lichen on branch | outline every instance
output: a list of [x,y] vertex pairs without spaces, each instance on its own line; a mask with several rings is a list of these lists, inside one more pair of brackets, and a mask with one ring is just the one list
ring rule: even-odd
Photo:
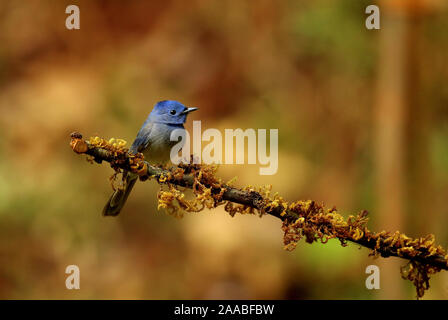
[[[108,161],[114,170],[113,182],[121,171],[130,171],[138,175],[141,181],[153,179],[159,183],[161,188],[157,196],[159,209],[163,208],[171,215],[180,218],[187,212],[197,212],[222,206],[233,217],[236,213],[244,214],[271,215],[281,220],[284,234],[284,245],[286,250],[293,250],[303,237],[307,243],[319,242],[324,243],[331,239],[338,239],[343,247],[351,242],[370,249],[370,256],[379,257],[396,256],[410,261],[401,269],[402,278],[410,280],[415,286],[419,299],[429,287],[429,279],[432,274],[448,269],[448,254],[440,245],[436,245],[434,235],[413,239],[399,232],[392,233],[384,231],[372,232],[367,228],[368,214],[365,210],[355,215],[351,215],[346,219],[338,213],[335,207],[328,209],[323,205],[311,200],[288,202],[277,193],[272,194],[272,186],[236,188],[232,186],[232,181],[225,183],[216,176],[217,166],[198,164],[183,164],[169,168],[154,166],[146,161],[141,153],[129,154],[125,141],[120,139],[107,140],[97,137],[84,141],[80,133],[72,133],[70,146],[76,153],[86,154],[91,162]],[[192,195],[189,200],[184,189],[192,189]]]

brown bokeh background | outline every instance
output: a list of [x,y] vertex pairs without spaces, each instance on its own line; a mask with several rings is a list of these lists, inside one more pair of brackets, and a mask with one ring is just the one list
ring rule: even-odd
[[[300,243],[294,252],[283,251],[280,222],[271,217],[229,216],[220,208],[186,216],[180,221],[157,210],[157,183],[138,183],[121,215],[117,219],[101,217],[101,211],[111,191],[108,179],[113,171],[106,165],[91,165],[68,148],[69,134],[76,130],[87,136],[117,137],[131,142],[156,101],[170,98],[201,109],[189,118],[188,129],[192,120],[201,120],[204,128],[279,128],[279,170],[275,176],[258,176],[258,166],[221,166],[218,174],[227,179],[237,176],[237,186],[269,184],[288,200],[311,199],[336,207],[346,215],[366,208],[370,213],[372,229],[400,230],[413,237],[434,233],[439,244],[448,247],[447,217],[448,171],[448,9],[444,1],[381,1],[381,30],[366,30],[364,10],[372,2],[363,0],[273,1],[127,1],[0,1],[0,299],[49,299],[164,299],[255,298],[266,299],[411,299],[416,296],[412,285],[400,278],[399,267],[405,262],[395,258],[374,260],[358,246],[341,247],[336,239],[325,245]],[[448,298],[448,276],[443,272],[434,277],[425,298],[444,299]],[[372,263],[381,267],[381,289],[370,291],[365,288],[365,268]],[[65,6],[79,4],[82,29],[69,31],[65,27]],[[65,289],[65,268],[73,263],[81,269],[81,290]]]

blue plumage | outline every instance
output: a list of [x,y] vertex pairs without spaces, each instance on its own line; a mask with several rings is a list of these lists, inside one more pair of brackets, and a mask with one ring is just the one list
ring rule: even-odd
[[[142,126],[130,149],[130,153],[135,153],[140,152],[144,154],[146,160],[151,163],[158,164],[163,164],[169,162],[171,148],[178,142],[170,140],[171,132],[176,129],[183,129],[188,113],[198,109],[196,108],[188,108],[176,101],[170,100],[165,100],[157,103]],[[103,210],[103,215],[114,216],[118,215],[135,183],[138,177],[133,173],[126,173],[126,180],[124,189],[116,190],[112,195]]]

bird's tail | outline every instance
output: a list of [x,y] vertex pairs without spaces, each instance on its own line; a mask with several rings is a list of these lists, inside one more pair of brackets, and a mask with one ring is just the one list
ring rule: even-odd
[[134,185],[137,180],[137,176],[131,175],[133,174],[128,173],[126,177],[126,181],[124,189],[117,189],[111,196],[105,206],[103,210],[103,216],[117,216],[120,212],[126,201]]

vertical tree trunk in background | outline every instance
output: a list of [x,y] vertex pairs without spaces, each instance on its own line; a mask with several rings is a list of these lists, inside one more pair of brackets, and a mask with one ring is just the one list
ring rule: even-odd
[[[413,10],[409,16],[409,25],[406,42],[407,48],[407,99],[409,107],[409,120],[406,133],[408,142],[407,159],[407,207],[409,226],[409,232],[412,237],[418,237],[433,232],[439,241],[443,239],[444,230],[439,227],[442,221],[436,202],[437,196],[430,156],[431,131],[431,104],[425,102],[422,98],[423,81],[429,81],[423,78],[424,68],[434,68],[433,62],[426,56],[423,24],[431,18],[431,13],[436,14],[436,10],[442,8],[443,2],[438,0],[430,2],[419,2],[418,10]],[[432,287],[431,293],[435,293],[435,297],[446,294],[446,287],[436,282]]]
[[409,107],[409,121],[407,129],[408,150],[407,163],[407,189],[408,193],[407,210],[410,216],[410,231],[415,237],[434,232],[436,218],[435,214],[437,210],[427,210],[434,201],[432,185],[433,185],[429,146],[431,141],[430,118],[431,107],[424,104],[421,98],[422,88],[421,81],[421,67],[431,67],[431,62],[429,61],[425,64],[421,63],[424,58],[424,51],[421,46],[422,28],[421,29],[423,16],[420,14],[413,14],[409,19],[409,25],[407,37],[407,51],[408,55],[407,60],[407,99]]
[[[404,181],[405,127],[407,119],[405,72],[406,51],[405,38],[407,25],[404,15],[385,10],[387,6],[382,6],[381,19],[381,30],[379,30],[379,46],[377,84],[377,96],[375,108],[375,153],[377,210],[376,214],[377,228],[393,231],[398,230],[403,230],[404,220]],[[394,259],[378,260],[381,273],[381,289],[379,293],[381,299],[400,299],[404,297],[401,279],[398,270],[400,262]]]
[[[426,210],[430,193],[430,184],[428,146],[429,141],[428,128],[428,109],[421,104],[420,55],[421,19],[429,8],[425,0],[384,0],[381,4],[381,23],[382,27],[379,31],[379,52],[377,90],[377,97],[375,109],[375,124],[376,183],[378,210],[378,227],[390,231],[401,230],[414,236],[419,236],[430,230],[430,219]],[[402,281],[397,270],[401,262],[381,260],[380,264],[381,274],[381,285],[380,298],[391,299],[410,298],[404,294]]]

